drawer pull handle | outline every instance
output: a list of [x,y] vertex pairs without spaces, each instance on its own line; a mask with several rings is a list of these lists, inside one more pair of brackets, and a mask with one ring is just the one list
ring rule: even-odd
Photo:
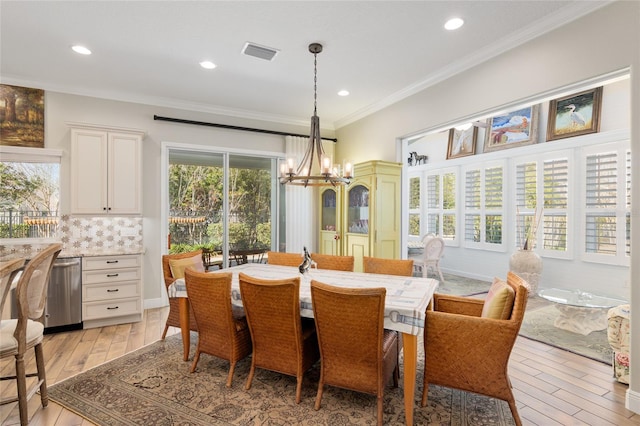
[[108,274],[105,276],[110,277],[116,277],[120,275],[116,273],[117,274]]
[[114,307],[107,307],[107,310],[115,310],[119,308],[118,306]]
[[107,292],[117,292],[120,290],[118,289],[107,289]]
[[112,260],[110,261],[106,261],[107,265],[108,264],[118,263],[120,261],[116,260]]

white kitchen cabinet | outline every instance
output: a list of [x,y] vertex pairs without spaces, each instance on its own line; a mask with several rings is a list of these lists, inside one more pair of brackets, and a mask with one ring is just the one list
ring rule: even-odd
[[105,129],[94,126],[71,127],[71,214],[83,214],[140,215],[142,211],[142,139],[145,132]]
[[142,321],[142,301],[141,288],[142,278],[141,255],[111,255],[108,256],[83,257],[82,271],[82,311],[83,329],[91,328],[117,324]]

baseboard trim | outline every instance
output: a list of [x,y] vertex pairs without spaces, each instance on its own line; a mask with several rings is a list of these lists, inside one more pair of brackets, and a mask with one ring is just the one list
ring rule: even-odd
[[168,305],[167,300],[168,299],[164,298],[160,297],[161,298],[148,299],[144,299],[143,302],[143,308],[146,309],[151,309],[164,307]]
[[625,405],[627,409],[632,411],[636,413],[640,413],[640,393],[628,389],[626,393],[626,398]]

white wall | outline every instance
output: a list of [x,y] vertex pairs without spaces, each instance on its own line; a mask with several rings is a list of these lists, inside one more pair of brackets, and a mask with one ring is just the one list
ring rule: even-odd
[[161,255],[165,253],[166,243],[161,236],[165,225],[161,220],[162,207],[160,202],[161,190],[161,142],[169,142],[254,151],[284,153],[284,140],[283,136],[157,121],[153,119],[154,115],[231,125],[308,134],[308,128],[287,127],[271,123],[233,119],[229,117],[217,117],[211,114],[201,113],[52,92],[46,91],[45,96],[45,147],[64,150],[61,167],[61,197],[60,208],[61,214],[69,214],[70,132],[67,122],[79,122],[139,129],[146,132],[143,144],[143,243],[146,250],[144,258],[144,287],[143,296],[145,307],[160,306],[164,301],[164,285],[161,269]]

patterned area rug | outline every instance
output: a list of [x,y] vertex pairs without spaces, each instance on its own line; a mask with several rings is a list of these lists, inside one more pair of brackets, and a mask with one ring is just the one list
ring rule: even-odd
[[519,335],[565,350],[611,365],[612,361],[612,351],[608,341],[606,330],[590,332],[587,336],[555,327],[554,322],[558,315],[558,310],[551,304],[533,309],[527,309]]
[[[305,375],[301,404],[295,405],[295,378],[257,369],[250,391],[243,390],[250,365],[250,358],[238,363],[231,390],[225,387],[228,363],[207,355],[202,355],[195,374],[188,373],[192,362],[183,362],[180,335],[174,335],[49,387],[49,396],[55,402],[99,425],[289,425],[293,424],[316,425],[376,425],[376,398],[372,396],[327,386],[324,391],[321,410],[317,411],[313,409],[319,375],[319,363]],[[486,397],[430,385],[428,407],[419,408],[422,386],[422,364],[419,360],[414,421],[415,425],[514,425],[507,403]],[[385,402],[384,425],[404,425],[403,385],[396,389],[389,387],[385,389]],[[198,335],[192,334],[192,343]]]

